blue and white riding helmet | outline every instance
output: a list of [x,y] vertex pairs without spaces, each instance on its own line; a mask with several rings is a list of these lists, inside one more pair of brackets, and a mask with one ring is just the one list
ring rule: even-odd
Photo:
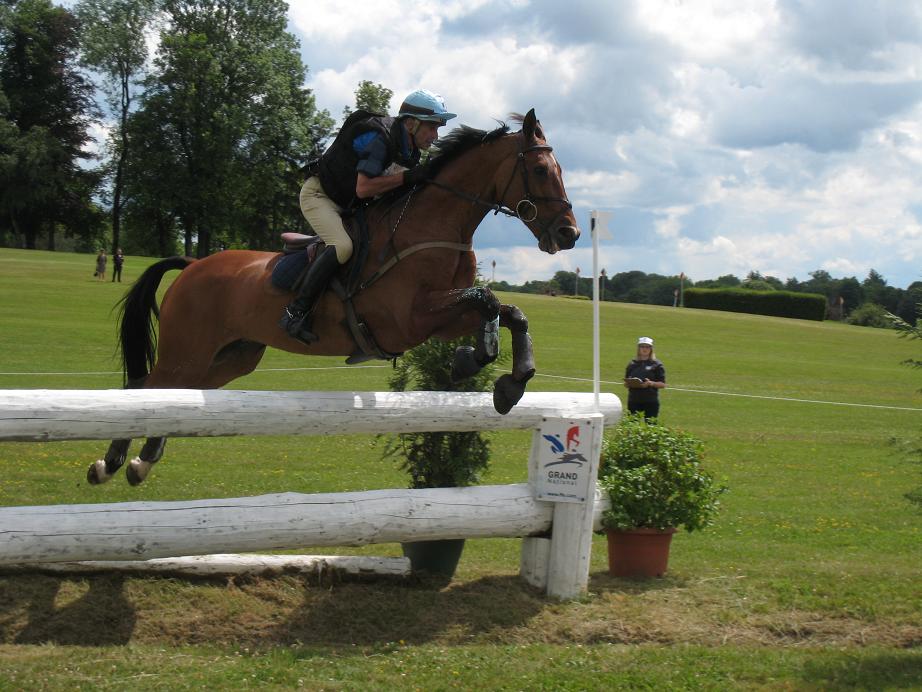
[[422,121],[437,122],[443,125],[450,119],[457,117],[456,113],[451,113],[447,111],[442,97],[427,90],[420,89],[413,92],[406,97],[400,107],[398,117],[404,117],[408,116]]

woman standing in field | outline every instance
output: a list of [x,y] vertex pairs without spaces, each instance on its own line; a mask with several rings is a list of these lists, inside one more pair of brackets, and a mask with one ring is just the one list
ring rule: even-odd
[[648,419],[657,418],[660,406],[658,395],[658,390],[666,387],[665,369],[663,363],[657,359],[653,349],[653,339],[648,337],[638,338],[636,357],[628,363],[625,373],[624,385],[628,388],[628,409],[630,413],[640,412]]
[[96,276],[99,281],[105,281],[107,258],[105,251],[101,249],[96,259]]

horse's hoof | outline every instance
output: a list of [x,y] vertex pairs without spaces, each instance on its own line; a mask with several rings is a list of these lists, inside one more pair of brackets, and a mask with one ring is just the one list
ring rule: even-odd
[[459,346],[456,350],[454,356],[450,376],[452,383],[460,382],[469,378],[476,374],[480,371],[482,366],[477,363],[474,354],[474,347],[470,346]]
[[146,478],[150,471],[152,463],[141,460],[138,456],[130,461],[126,469],[126,477],[130,485],[136,486],[142,483]]
[[515,380],[510,374],[504,374],[494,382],[493,401],[495,410],[502,415],[506,414],[517,404],[524,394],[526,383]]
[[105,460],[98,460],[90,465],[87,474],[87,480],[90,485],[98,485],[106,482],[113,476],[107,473],[106,468]]

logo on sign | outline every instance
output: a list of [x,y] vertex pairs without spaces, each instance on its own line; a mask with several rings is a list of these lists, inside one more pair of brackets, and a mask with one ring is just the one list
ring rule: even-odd
[[575,425],[567,431],[566,444],[560,441],[560,435],[543,435],[544,439],[548,441],[551,445],[551,454],[558,454],[558,459],[549,463],[544,465],[546,467],[561,464],[576,464],[577,467],[582,466],[587,459],[577,451],[579,444],[579,426]]

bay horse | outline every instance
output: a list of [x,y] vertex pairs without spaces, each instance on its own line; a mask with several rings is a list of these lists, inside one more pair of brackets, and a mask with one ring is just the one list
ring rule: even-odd
[[[199,260],[177,256],[158,261],[143,273],[123,298],[120,315],[120,346],[127,388],[218,388],[255,370],[268,345],[291,353],[350,356],[348,363],[373,358],[392,358],[433,336],[448,339],[477,333],[476,346],[457,349],[451,373],[456,381],[472,375],[499,355],[498,327],[511,330],[512,369],[494,384],[494,407],[505,414],[518,402],[535,370],[527,319],[516,306],[501,304],[489,288],[475,286],[476,260],[471,243],[474,232],[489,211],[519,218],[537,239],[539,250],[550,254],[573,247],[580,234],[562,179],[562,172],[532,108],[523,118],[521,130],[513,132],[504,124],[489,133],[462,125],[437,143],[439,152],[432,160],[433,179],[394,200],[374,202],[365,210],[371,242],[359,277],[347,291],[326,291],[315,308],[313,326],[320,339],[309,346],[289,336],[277,323],[292,294],[274,287],[269,277],[282,255],[272,252],[226,250]],[[125,462],[131,439],[113,439],[104,458],[91,464],[86,478],[92,485],[108,481]],[[130,484],[140,484],[163,454],[166,438],[151,437],[125,471]],[[181,270],[157,309],[156,292],[166,271]],[[339,271],[344,280],[350,269],[349,263]],[[159,339],[153,321],[159,315]]]

